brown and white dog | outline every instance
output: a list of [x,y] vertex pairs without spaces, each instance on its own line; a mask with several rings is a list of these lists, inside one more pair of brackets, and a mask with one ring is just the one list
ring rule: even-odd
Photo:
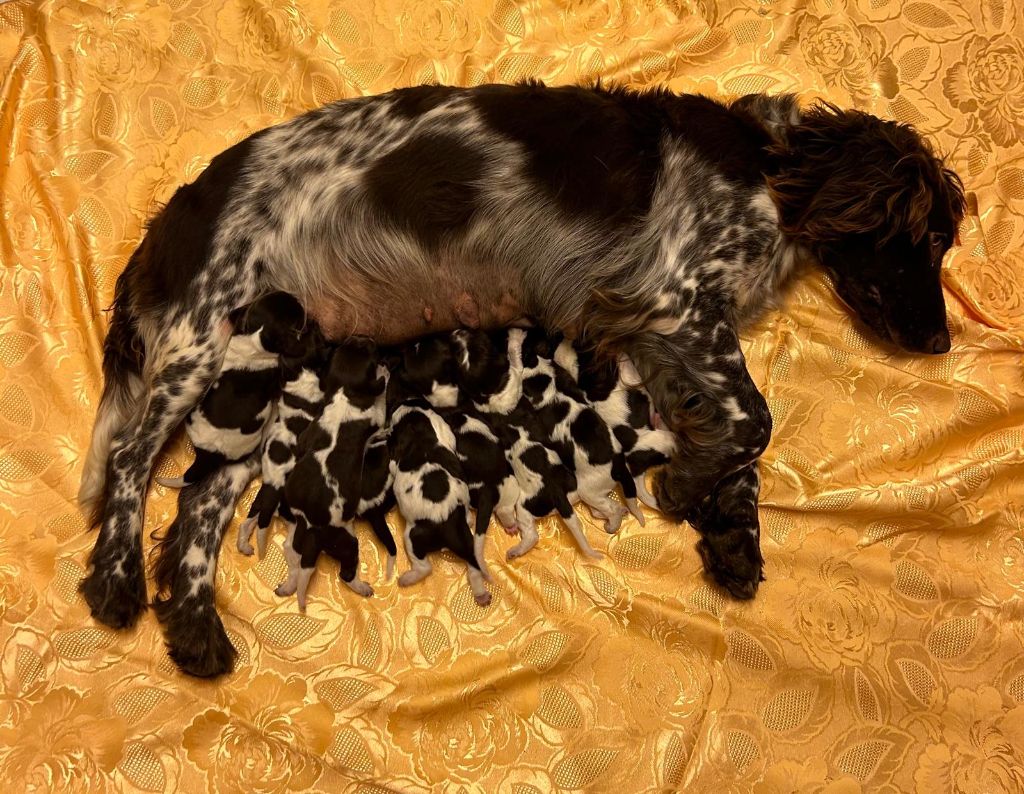
[[458,326],[496,327],[524,319],[632,358],[661,416],[681,441],[655,492],[667,513],[696,522],[707,570],[736,597],[752,597],[761,578],[756,462],[771,437],[770,414],[744,364],[737,329],[777,301],[804,257],[832,273],[840,296],[878,337],[910,351],[941,354],[950,348],[939,270],[965,209],[962,184],[912,128],[827,104],[801,111],[794,97],[751,95],[729,103],[670,92],[525,84],[461,88],[426,86],[337,102],[253,135],[218,156],[195,182],[180,189],[156,216],[120,278],[104,355],[105,384],[79,497],[102,524],[81,590],[97,620],[114,627],[132,626],[146,603],[141,536],[146,487],[157,452],[216,376],[228,340],[228,313],[263,293],[280,290],[294,295],[331,340],[362,333],[387,344]]

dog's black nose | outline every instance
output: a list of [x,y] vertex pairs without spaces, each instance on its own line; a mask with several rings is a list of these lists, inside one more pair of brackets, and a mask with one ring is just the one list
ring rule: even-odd
[[943,354],[949,351],[951,347],[951,340],[948,331],[943,331],[934,335],[929,341],[927,351],[936,354]]

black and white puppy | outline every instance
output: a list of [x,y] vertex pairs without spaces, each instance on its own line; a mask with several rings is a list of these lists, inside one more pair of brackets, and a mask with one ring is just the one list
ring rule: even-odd
[[323,408],[324,395],[320,383],[320,372],[329,360],[330,353],[319,331],[315,328],[308,334],[306,348],[301,356],[281,356],[282,393],[277,401],[275,416],[264,441],[261,464],[262,484],[252,504],[246,520],[240,525],[237,541],[237,549],[245,555],[253,555],[253,549],[250,541],[254,528],[257,534],[257,545],[260,557],[264,555],[271,521],[278,513],[292,525],[292,516],[283,500],[285,483],[297,460],[298,439],[311,423],[318,418]]
[[535,546],[539,537],[536,530],[536,521],[553,513],[560,515],[587,556],[601,556],[590,545],[583,532],[582,525],[572,508],[572,503],[578,501],[576,476],[561,460],[557,453],[544,443],[548,440],[529,402],[522,398],[523,370],[522,352],[526,331],[517,328],[490,332],[459,330],[453,333],[460,373],[459,391],[468,398],[504,446],[504,456],[516,480],[515,522],[510,524],[500,512],[497,517],[509,534],[520,533],[521,539],[506,555],[509,560],[522,556]]
[[305,608],[307,589],[321,551],[329,544],[341,564],[340,577],[354,592],[364,596],[372,595],[372,588],[358,577],[358,544],[353,525],[362,497],[362,470],[367,442],[385,423],[385,394],[389,372],[380,362],[375,343],[364,337],[349,339],[334,350],[329,367],[322,380],[325,397],[324,409],[317,421],[310,425],[299,440],[301,455],[285,483],[285,499],[296,521],[283,548],[289,567],[289,577],[276,590],[278,595],[297,594],[300,610]]
[[220,373],[200,403],[186,418],[186,431],[195,449],[195,460],[180,478],[156,478],[160,485],[177,488],[195,483],[228,464],[241,461],[258,448],[281,387],[279,364],[281,355],[301,355],[306,345],[305,311],[295,298],[283,292],[274,292],[232,312],[230,317],[233,327]]
[[645,473],[649,469],[669,463],[676,450],[676,435],[663,428],[656,428],[653,407],[636,369],[626,354],[620,354],[617,358],[597,356],[591,348],[577,349],[569,339],[561,342],[555,352],[555,360],[579,385],[587,400],[610,428],[616,448],[624,457],[629,473],[634,480],[636,493],[639,500],[652,509],[658,509],[657,501],[647,487]]
[[490,603],[490,595],[483,583],[487,573],[483,557],[484,534],[470,531],[469,512],[472,504],[463,461],[458,454],[455,434],[440,413],[455,415],[459,400],[458,375],[453,342],[449,335],[438,335],[407,345],[394,359],[394,371],[389,390],[389,409],[392,409],[390,450],[394,497],[406,522],[405,547],[412,567],[399,578],[400,586],[408,586],[425,578],[432,570],[427,554],[447,547],[467,563],[469,582],[478,605]]
[[508,440],[507,457],[515,475],[519,489],[519,496],[516,506],[517,528],[521,537],[519,542],[506,552],[508,560],[523,556],[535,546],[539,538],[536,528],[536,521],[556,512],[573,535],[583,553],[596,559],[603,556],[591,546],[584,533],[582,525],[572,506],[579,501],[576,473],[565,465],[557,452],[551,448],[549,435],[542,426],[527,398],[523,397],[516,409],[503,419],[505,436]]
[[487,569],[482,553],[482,546],[492,514],[507,531],[515,532],[517,527],[516,508],[520,493],[516,476],[506,453],[509,446],[507,433],[501,433],[500,425],[496,431],[487,420],[487,415],[470,408],[462,408],[442,412],[442,416],[455,434],[457,454],[463,464],[472,507],[475,512],[475,541],[479,544],[478,561],[486,574]]
[[427,555],[448,548],[466,562],[469,583],[476,602],[482,606],[490,604],[491,596],[484,584],[485,577],[481,563],[483,536],[474,536],[469,523],[470,498],[463,465],[456,452],[456,440],[451,428],[423,398],[412,398],[401,403],[392,416],[390,448],[394,495],[406,523],[404,541],[411,568],[399,577],[399,585],[405,587],[420,581],[431,573],[432,567]]
[[642,516],[636,504],[634,483],[629,477],[621,454],[617,454],[611,431],[595,410],[587,404],[585,397],[571,377],[554,360],[555,345],[540,328],[527,331],[522,347],[523,369],[523,394],[537,412],[539,421],[562,460],[577,476],[577,495],[595,514],[605,519],[607,532],[614,533],[619,529],[625,509],[609,496],[617,483],[623,486],[628,507],[633,514]]

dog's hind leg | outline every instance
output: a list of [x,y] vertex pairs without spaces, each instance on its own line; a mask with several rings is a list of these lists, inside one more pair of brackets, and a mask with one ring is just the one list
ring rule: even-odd
[[537,544],[539,537],[535,525],[535,517],[521,506],[517,510],[517,519],[520,535],[520,541],[506,552],[506,558],[510,561],[526,554]]
[[275,595],[286,596],[295,593],[297,587],[298,575],[301,564],[301,556],[295,547],[296,536],[299,532],[299,523],[303,526],[302,532],[305,533],[305,520],[300,514],[295,521],[290,523],[287,535],[282,547],[288,571],[288,577],[275,588]]
[[154,611],[161,623],[170,656],[184,672],[201,677],[210,677],[230,672],[236,653],[216,612],[214,587],[217,559],[223,535],[234,513],[238,500],[259,469],[258,455],[253,455],[247,460],[227,466],[191,487],[180,492],[178,498],[178,514],[166,536],[154,550],[156,559],[153,570],[158,592],[153,602]]
[[147,364],[151,372],[149,394],[138,425],[133,434],[113,450],[108,460],[107,495],[100,532],[89,559],[90,571],[80,584],[80,589],[95,619],[113,628],[127,628],[135,623],[146,604],[146,587],[143,568],[142,529],[147,483],[157,454],[171,433],[195,404],[218,371],[230,333],[227,322],[215,322],[202,329],[196,327],[197,317],[184,317],[164,331]]
[[340,564],[339,574],[342,582],[354,592],[364,597],[369,597],[373,595],[373,588],[358,576],[359,570],[359,547],[358,540],[351,525],[333,531],[338,533],[335,540],[334,553]]
[[390,505],[387,503],[371,510],[365,517],[378,540],[387,552],[386,572],[385,574],[386,580],[390,581],[394,576],[397,552],[397,546],[386,519],[386,514]]
[[432,565],[426,557],[432,547],[430,532],[425,528],[414,524],[407,527],[404,538],[405,548],[411,567],[412,568],[399,576],[397,584],[401,587],[406,587],[417,583],[428,576],[432,571]]

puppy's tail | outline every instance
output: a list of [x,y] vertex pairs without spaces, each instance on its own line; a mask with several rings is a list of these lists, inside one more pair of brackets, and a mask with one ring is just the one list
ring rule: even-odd
[[128,274],[138,266],[137,251],[116,284],[111,322],[105,339],[102,364],[104,385],[81,478],[78,500],[81,509],[91,526],[96,524],[101,517],[106,499],[106,476],[108,459],[116,444],[118,434],[133,426],[142,406],[144,391],[143,372],[144,348],[130,305]]

